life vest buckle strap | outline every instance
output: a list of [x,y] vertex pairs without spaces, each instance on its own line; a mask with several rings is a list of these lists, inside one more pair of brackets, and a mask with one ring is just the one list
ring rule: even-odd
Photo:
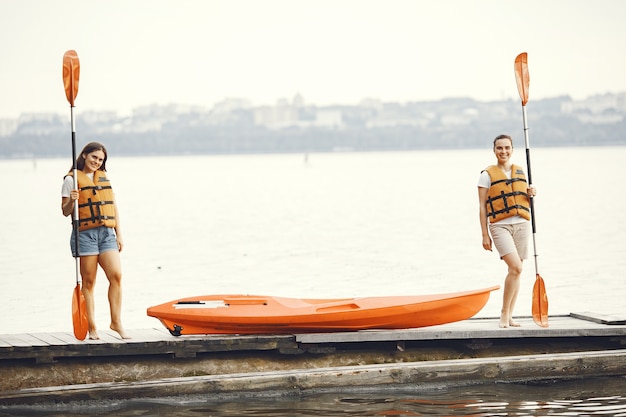
[[528,211],[529,213],[529,209],[521,205],[515,205],[513,206],[507,207],[507,208],[492,212],[491,214],[490,212],[490,216],[495,218],[497,214],[507,213],[514,209]]
[[94,223],[98,221],[111,220],[115,220],[115,216],[97,215],[98,216],[94,216],[87,218],[82,218],[78,221],[81,223],[86,223],[84,224],[90,223],[88,222]]
[[523,196],[528,197],[528,195],[526,192],[518,191],[512,191],[514,192],[507,193],[501,192],[501,194],[499,195],[493,196],[489,196],[488,198],[488,202],[491,202],[496,200],[503,199],[506,205],[506,199],[509,197],[519,196]]
[[108,204],[112,204],[115,202],[111,201],[99,201],[97,202],[93,202],[92,205],[99,205],[99,206]]

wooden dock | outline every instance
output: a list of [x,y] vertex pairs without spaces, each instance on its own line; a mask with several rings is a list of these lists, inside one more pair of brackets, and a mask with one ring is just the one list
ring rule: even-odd
[[523,327],[499,329],[497,319],[472,319],[444,325],[404,330],[372,330],[353,332],[274,335],[204,335],[174,337],[165,328],[129,330],[132,339],[122,340],[113,332],[100,332],[101,340],[77,341],[71,332],[0,335],[0,405],[66,400],[172,395],[211,391],[217,394],[242,393],[242,385],[249,391],[264,389],[281,390],[328,388],[424,381],[430,383],[457,383],[626,375],[626,316],[609,316],[590,313],[573,313],[569,315],[550,317],[550,328],[539,328],[528,317],[519,319]]

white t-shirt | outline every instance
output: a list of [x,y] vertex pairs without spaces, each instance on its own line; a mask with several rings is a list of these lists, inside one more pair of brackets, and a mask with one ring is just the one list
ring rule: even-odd
[[[70,197],[70,193],[74,188],[74,180],[72,176],[69,175],[64,178],[64,181],[62,185],[62,192],[61,190],[62,197]],[[93,182],[93,179],[94,173],[88,173],[90,174],[86,174]]]
[[[481,172],[478,182],[478,187],[485,188],[489,189],[491,185],[491,179],[489,173],[485,170]],[[501,220],[496,223],[500,224],[512,224],[521,223],[527,220],[520,216],[516,215],[516,216],[509,217]],[[509,179],[511,178],[511,170],[507,170],[509,171],[504,172],[505,176]],[[491,224],[491,220],[489,217],[489,221]]]

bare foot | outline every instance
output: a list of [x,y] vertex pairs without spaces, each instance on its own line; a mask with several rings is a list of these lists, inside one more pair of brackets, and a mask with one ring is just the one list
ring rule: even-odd
[[99,340],[100,338],[97,332],[97,330],[93,329],[94,330],[89,330],[89,337],[87,337],[91,340]]
[[121,325],[117,325],[111,324],[110,327],[111,329],[119,334],[122,339],[130,339],[131,337],[126,333],[124,329]]
[[521,324],[517,322],[512,319],[510,319],[508,324],[509,324],[510,327],[521,327]]
[[511,321],[512,320],[507,317],[509,315],[502,313],[500,317],[499,323],[499,327],[502,328],[508,328],[510,324]]

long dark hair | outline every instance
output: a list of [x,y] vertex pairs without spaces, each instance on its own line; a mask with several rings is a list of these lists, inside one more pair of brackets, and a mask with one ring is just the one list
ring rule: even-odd
[[84,155],[88,155],[88,154],[99,150],[104,153],[104,157],[102,165],[99,169],[106,172],[106,163],[108,156],[107,150],[101,143],[97,142],[90,142],[84,147],[78,156],[76,162],[76,166],[77,170],[83,170],[85,163],[85,159]]

